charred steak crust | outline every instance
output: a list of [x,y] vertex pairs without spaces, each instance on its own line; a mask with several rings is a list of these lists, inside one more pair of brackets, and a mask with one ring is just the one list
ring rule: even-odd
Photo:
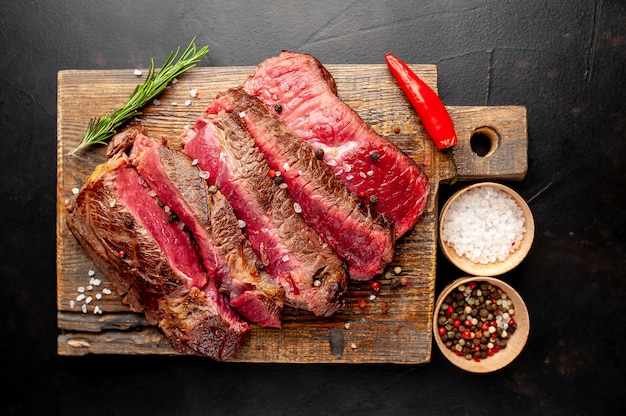
[[278,55],[261,62],[243,84],[243,88],[247,93],[258,97],[278,116],[317,151],[323,152],[323,159],[348,188],[364,202],[395,222],[395,237],[399,238],[412,228],[424,211],[430,191],[429,179],[415,162],[387,139],[379,135],[359,117],[357,113],[338,97],[335,83],[331,75],[317,59],[310,55],[284,51]]
[[156,193],[157,197],[179,218],[184,227],[189,229],[198,245],[205,269],[220,289],[228,293],[231,306],[249,321],[270,327],[280,327],[283,307],[283,292],[281,287],[273,281],[271,277],[256,267],[260,262],[254,253],[249,242],[238,227],[237,219],[230,204],[218,190],[210,190],[203,173],[184,152],[170,148],[165,142],[153,140],[142,133],[128,132],[136,136],[132,147],[131,158],[138,171]]
[[[249,336],[250,326],[228,308],[223,297],[207,279],[200,265],[188,235],[169,222],[166,213],[157,204],[135,169],[131,167],[126,156],[121,154],[98,166],[79,193],[70,201],[67,222],[69,228],[90,255],[135,312],[143,311],[151,324],[158,324],[170,341],[177,339],[181,342],[171,344],[180,352],[187,353],[192,350],[217,360],[223,360],[231,357]],[[186,321],[188,315],[172,315],[169,311],[185,308],[193,311],[194,321]],[[221,337],[210,336],[208,326],[225,335]]]
[[347,287],[348,278],[341,260],[313,229],[308,226],[294,208],[294,202],[284,188],[271,178],[269,166],[237,115],[225,111],[207,118],[198,120],[193,128],[183,134],[184,151],[198,161],[198,165],[205,171],[209,172],[209,181],[216,186],[231,203],[253,248],[265,266],[265,270],[285,289],[285,302],[293,307],[308,310],[319,316],[329,316],[343,306],[343,294]]
[[392,260],[394,244],[393,225],[383,217],[363,206],[356,196],[351,193],[333,173],[329,166],[317,157],[313,148],[299,137],[283,122],[268,110],[260,100],[238,89],[228,91],[220,95],[207,110],[207,114],[216,113],[223,109],[239,116],[239,120],[254,140],[255,144],[264,155],[271,169],[280,174],[287,191],[301,212],[302,217],[347,264],[350,277],[356,280],[367,280],[383,272],[386,265]]

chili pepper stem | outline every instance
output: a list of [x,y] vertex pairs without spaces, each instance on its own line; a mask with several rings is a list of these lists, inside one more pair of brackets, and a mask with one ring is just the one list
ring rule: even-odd
[[450,185],[454,185],[457,181],[458,171],[453,152],[453,147],[448,147],[450,148],[443,149],[443,152],[449,155],[452,165],[454,172],[454,176],[451,182],[450,181]]

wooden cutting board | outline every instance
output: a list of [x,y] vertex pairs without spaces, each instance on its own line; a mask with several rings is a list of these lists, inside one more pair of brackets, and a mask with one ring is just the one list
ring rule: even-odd
[[[425,363],[430,361],[435,290],[438,218],[437,199],[439,184],[451,181],[454,175],[449,158],[436,149],[426,134],[414,111],[384,65],[325,65],[336,79],[339,96],[379,133],[393,141],[425,170],[431,182],[431,194],[424,214],[413,230],[398,241],[393,262],[389,266],[387,275],[380,278],[381,290],[375,293],[368,282],[350,283],[345,308],[330,318],[318,318],[309,313],[290,309],[285,310],[283,329],[268,329],[254,326],[250,340],[230,361],[245,362],[301,363]],[[66,70],[58,72],[57,293],[58,325],[58,354],[69,356],[92,354],[177,354],[156,327],[148,326],[142,315],[132,313],[114,292],[111,284],[84,253],[66,226],[66,202],[73,190],[81,187],[96,165],[104,161],[104,147],[95,147],[73,158],[67,155],[78,143],[91,118],[123,105],[136,85],[144,81],[131,70]],[[457,130],[459,142],[454,151],[460,180],[519,180],[525,176],[527,168],[527,142],[526,109],[519,106],[485,107],[451,107],[449,109]],[[203,67],[192,69],[160,96],[160,105],[149,105],[140,118],[150,136],[176,139],[184,126],[193,123],[216,94],[226,89],[240,85],[253,67]],[[413,69],[434,89],[437,85],[437,67],[433,65],[412,65]],[[472,151],[471,142],[478,133],[492,142],[491,152],[482,158]],[[197,89],[199,97],[191,97],[192,89]]]

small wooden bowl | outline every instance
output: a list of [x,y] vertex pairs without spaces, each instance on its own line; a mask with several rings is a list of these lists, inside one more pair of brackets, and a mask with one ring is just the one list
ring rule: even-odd
[[[435,342],[444,357],[457,367],[466,371],[476,373],[488,373],[500,370],[508,365],[521,353],[528,339],[530,328],[530,317],[525,303],[520,295],[508,284],[496,278],[480,276],[481,277],[464,277],[456,280],[444,288],[437,300],[433,320],[433,331]],[[503,290],[512,302],[515,312],[513,316],[517,324],[517,329],[508,338],[506,348],[502,349],[493,355],[476,362],[463,356],[459,356],[449,349],[441,339],[438,330],[438,318],[439,310],[447,295],[456,290],[459,285],[473,282],[487,282]]]
[[[505,273],[511,270],[521,263],[528,253],[532,245],[534,237],[535,229],[533,216],[525,200],[517,193],[507,186],[498,183],[490,182],[480,182],[466,187],[455,193],[444,205],[440,215],[439,228],[439,236],[440,246],[444,255],[450,262],[463,271],[470,275],[479,276],[497,276]],[[489,186],[502,190],[512,197],[523,212],[525,231],[517,249],[513,252],[503,261],[498,261],[486,264],[477,263],[464,256],[459,256],[453,247],[445,242],[442,237],[443,232],[444,220],[451,204],[461,195],[472,189],[484,186]]]

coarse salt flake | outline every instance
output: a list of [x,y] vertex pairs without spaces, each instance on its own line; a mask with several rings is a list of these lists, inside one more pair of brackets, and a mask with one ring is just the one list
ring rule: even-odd
[[370,301],[371,300],[375,300],[376,299],[376,295],[372,294],[369,296]]
[[90,277],[95,275],[95,270],[89,270],[88,272],[88,276],[90,276]]
[[349,329],[350,327],[350,322],[346,322],[344,325],[345,329]]
[[85,303],[87,304],[92,303],[90,302],[94,299],[90,296],[89,296],[85,298]]
[[199,177],[206,180],[207,178],[208,180],[210,176],[210,172],[206,171],[200,171],[198,175],[199,175]]
[[83,294],[81,294],[76,297],[76,301],[80,302],[84,300],[87,297]]
[[137,69],[134,70],[134,75],[139,76],[140,76],[144,73],[141,70]]
[[96,299],[98,300],[102,299],[102,295],[101,293],[97,293],[95,296]]
[[289,260],[289,256],[287,255],[283,255],[282,257],[282,261],[284,262],[288,262]]
[[100,307],[96,305],[93,311],[94,314],[102,314],[103,312]]
[[176,101],[172,101],[171,104],[173,106],[177,106],[178,104],[178,102]]
[[75,195],[79,193],[79,188],[75,187],[73,188],[72,189],[72,193]]
[[193,165],[191,166],[196,166],[198,163],[198,159],[196,158],[197,159],[193,159],[191,164]]
[[351,347],[352,349],[356,349],[357,347],[355,343],[351,343]]
[[83,286],[79,286],[78,288],[77,286],[77,292],[82,293],[86,292],[85,291],[85,288]]
[[294,210],[296,213],[300,213],[302,212],[302,208],[300,204],[296,202],[293,205]]
[[82,304],[81,307],[82,313],[85,313],[83,314],[87,313],[87,306],[86,304]]
[[157,99],[155,99],[154,98],[153,103],[155,106],[159,106],[161,105],[161,101]]
[[185,101],[184,104],[186,106],[190,106],[192,102],[191,103],[191,99],[190,101],[189,99]]
[[178,79],[176,78],[174,78],[171,82],[171,84],[175,84],[178,83]]
[[283,168],[286,172],[290,170],[290,166],[286,161],[283,165]]
[[110,289],[106,288],[105,287],[102,291],[102,293],[106,294],[104,295],[108,295],[112,294],[112,291]]
[[74,300],[70,300],[69,303],[70,308],[74,308],[75,304]]
[[348,180],[352,180],[354,177],[354,175],[350,174],[349,174],[345,177],[347,181]]
[[239,228],[245,228],[246,224],[247,223],[243,220],[238,220],[238,224]]
[[198,95],[198,90],[194,88],[194,89],[189,90],[189,95],[194,98],[196,98]]
[[246,115],[245,111],[243,111],[239,113],[239,116],[240,118],[244,118]]

